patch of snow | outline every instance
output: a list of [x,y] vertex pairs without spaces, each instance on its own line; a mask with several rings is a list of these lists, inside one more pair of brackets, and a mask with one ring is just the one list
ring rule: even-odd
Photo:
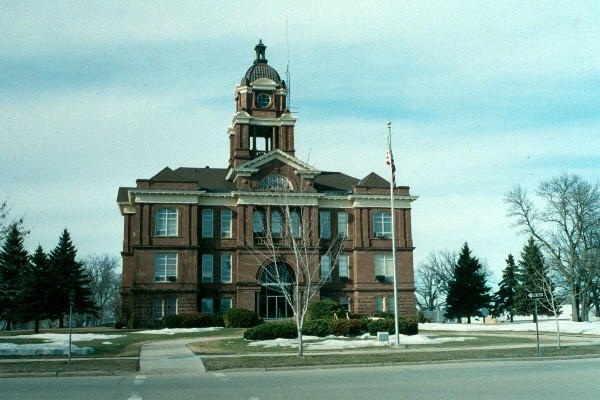
[[[310,337],[311,342],[306,344],[306,350],[333,350],[350,349],[370,347],[379,347],[386,346],[388,343],[376,341],[376,336],[372,336],[367,333],[353,339],[326,338]],[[408,336],[399,334],[400,344],[437,344],[475,339],[471,337],[446,337],[430,338],[425,335],[414,335]],[[298,339],[286,339],[278,338],[278,339],[258,341],[252,341],[248,346],[262,346],[267,348],[280,347],[288,347],[293,348],[298,346]],[[390,344],[395,343],[395,338],[393,334],[390,337]],[[306,336],[302,338],[306,341]]]
[[109,341],[103,341],[105,342],[100,342],[105,345],[109,345],[113,343]]
[[[0,355],[22,355],[26,356],[39,355],[64,355],[68,354],[68,348],[69,334],[63,334],[43,333],[41,334],[7,336],[0,336],[0,341],[3,339],[41,339],[46,341],[46,343],[25,344],[5,343],[0,343]],[[72,334],[72,342],[82,342],[103,339],[114,339],[126,336],[120,335],[96,334],[90,333],[88,334]],[[94,353],[94,349],[90,347],[80,347],[73,344],[71,348],[72,355],[88,355]]]
[[209,327],[205,328],[168,328],[153,330],[147,330],[134,332],[140,334],[150,334],[169,335],[173,335],[179,333],[189,333],[208,332],[223,329],[222,327]]
[[[536,328],[535,323],[531,322],[501,322],[503,323],[486,325],[481,324],[429,323],[419,324],[419,330],[471,332],[510,331],[513,332],[535,332]],[[600,335],[600,321],[584,322],[577,322],[560,320],[559,323],[561,334],[575,334]],[[556,324],[554,320],[546,320],[538,322],[540,332],[556,332]]]

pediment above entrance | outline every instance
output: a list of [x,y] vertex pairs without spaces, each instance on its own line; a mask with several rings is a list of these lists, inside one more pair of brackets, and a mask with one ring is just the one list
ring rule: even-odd
[[[226,178],[227,179],[236,183],[238,187],[243,186],[250,188],[258,188],[259,183],[265,178],[271,175],[283,176],[291,182],[293,190],[297,188],[300,180],[312,181],[321,171],[291,155],[279,149],[276,149],[230,169]],[[246,184],[240,185],[240,179],[246,180]],[[279,178],[272,178],[276,180]]]

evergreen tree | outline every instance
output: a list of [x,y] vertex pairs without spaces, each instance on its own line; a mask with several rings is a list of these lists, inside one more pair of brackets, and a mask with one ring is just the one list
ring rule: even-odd
[[497,316],[505,312],[509,314],[511,323],[515,314],[515,303],[518,284],[516,273],[517,268],[512,254],[509,254],[506,260],[506,266],[503,272],[503,276],[499,286],[499,290],[494,295],[494,314]]
[[97,309],[92,299],[92,293],[90,289],[90,279],[83,268],[82,264],[76,260],[76,247],[72,244],[69,232],[65,229],[62,234],[56,247],[50,254],[48,259],[49,273],[54,283],[49,291],[49,297],[52,302],[52,307],[49,311],[50,316],[59,320],[59,327],[64,327],[64,315],[69,313],[69,299],[73,298],[73,313],[88,314],[97,315]]
[[[539,247],[531,237],[522,250],[517,273],[518,284],[515,299],[515,309],[517,315],[534,315],[534,301],[528,297],[529,293],[536,292],[544,292],[545,288],[551,288],[552,293],[554,289],[550,282],[548,275],[548,268],[544,262],[543,256]],[[547,300],[546,297],[538,300],[538,314],[543,315],[553,315],[552,308]],[[535,322],[535,315],[532,320]]]
[[446,314],[446,318],[458,318],[467,317],[470,324],[470,317],[476,315],[481,315],[479,309],[485,307],[489,307],[491,299],[489,292],[490,288],[486,286],[485,275],[483,268],[476,257],[471,256],[471,252],[466,242],[463,247],[455,268],[453,277],[449,283],[448,295],[446,301],[447,305]]
[[28,267],[28,254],[23,245],[23,236],[16,223],[9,226],[8,232],[0,252],[0,319],[7,320],[7,330],[11,330],[11,324],[19,319],[19,298],[21,285],[21,276]]
[[50,307],[49,305],[53,303],[53,299],[48,297],[48,290],[54,283],[50,278],[48,268],[48,259],[41,246],[38,247],[31,258],[26,273],[22,275],[20,300],[21,316],[23,322],[34,321],[34,332],[38,334],[40,320],[51,318]]

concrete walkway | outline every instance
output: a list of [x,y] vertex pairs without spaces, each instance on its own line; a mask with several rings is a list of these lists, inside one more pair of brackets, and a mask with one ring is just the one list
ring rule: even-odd
[[181,339],[155,342],[143,345],[140,352],[140,374],[153,375],[178,374],[204,374],[206,371],[200,357],[191,352],[185,344],[198,340],[189,339]]

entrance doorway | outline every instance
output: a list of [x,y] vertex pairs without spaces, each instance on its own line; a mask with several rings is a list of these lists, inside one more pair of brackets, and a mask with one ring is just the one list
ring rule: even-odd
[[292,281],[292,277],[287,267],[283,264],[272,263],[263,269],[260,277],[261,285],[261,290],[258,305],[258,312],[261,317],[265,319],[280,319],[291,318],[293,315],[293,311],[286,299],[286,293],[291,299]]

